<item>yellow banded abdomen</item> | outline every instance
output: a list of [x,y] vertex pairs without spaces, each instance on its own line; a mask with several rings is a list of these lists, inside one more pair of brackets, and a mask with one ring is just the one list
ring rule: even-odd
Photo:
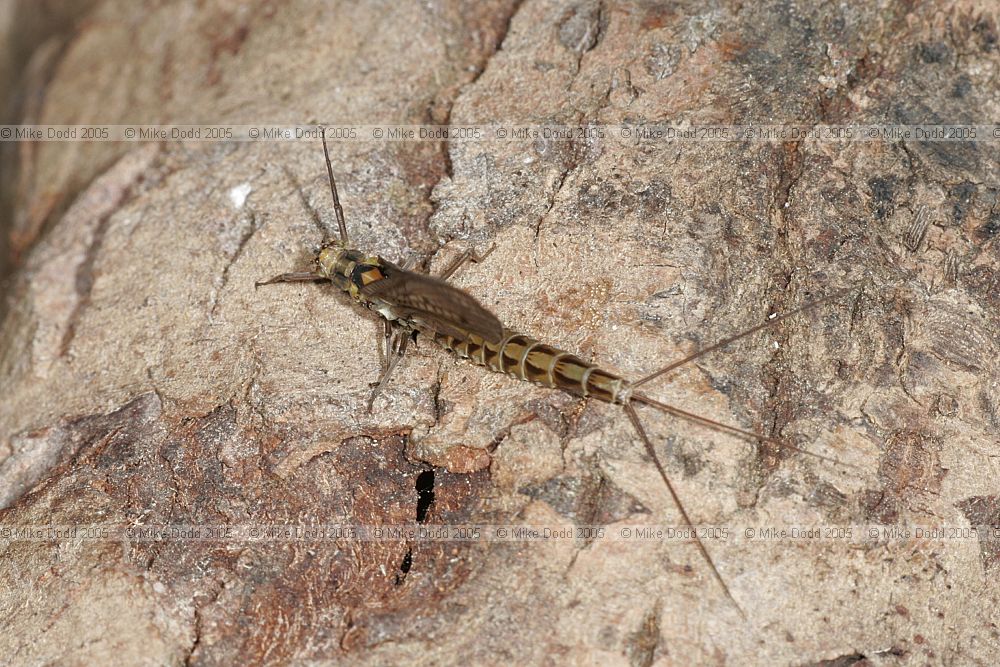
[[603,370],[570,353],[540,342],[522,334],[507,332],[504,339],[498,343],[491,343],[474,334],[465,340],[459,340],[444,334],[425,332],[434,337],[436,342],[460,356],[498,372],[548,387],[560,389],[584,397],[593,397],[604,402],[621,403],[627,399],[630,388],[628,382],[621,377]]

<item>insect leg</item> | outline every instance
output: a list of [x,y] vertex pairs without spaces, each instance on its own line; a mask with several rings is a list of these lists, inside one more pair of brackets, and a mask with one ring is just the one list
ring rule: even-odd
[[382,372],[384,373],[388,366],[392,351],[392,347],[391,343],[393,331],[391,321],[383,319],[384,341],[384,352],[381,360],[382,362]]
[[476,254],[474,250],[468,249],[462,253],[445,269],[439,277],[443,280],[447,280],[460,268],[467,262],[477,263],[484,260],[487,257],[496,249],[495,243],[484,254]]
[[716,566],[708,551],[698,536],[697,531],[671,481],[640,421],[635,409],[630,402],[624,402],[623,408],[643,442],[645,448],[667,488],[686,525],[691,529],[694,540],[702,556],[710,567],[714,577],[718,582],[726,595],[739,612],[741,616],[746,617],[742,609],[738,604]]
[[282,282],[316,282],[326,280],[324,277],[311,272],[292,272],[280,274],[268,280],[255,282],[255,288],[265,285]]
[[388,383],[398,364],[405,354],[411,335],[406,329],[393,325],[387,321],[386,326],[386,364],[378,380],[375,384],[367,404],[368,411],[371,412],[375,399]]

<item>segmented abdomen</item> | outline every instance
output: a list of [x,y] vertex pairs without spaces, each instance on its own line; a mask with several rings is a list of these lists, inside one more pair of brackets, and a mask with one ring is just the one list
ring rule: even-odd
[[487,343],[479,336],[471,335],[468,340],[459,340],[444,334],[432,333],[434,340],[447,349],[462,357],[489,368],[524,380],[552,388],[557,388],[582,397],[591,397],[610,403],[622,403],[626,401],[630,392],[629,383],[621,377],[607,372],[570,353],[542,343],[525,335],[505,331],[505,338],[499,343]]

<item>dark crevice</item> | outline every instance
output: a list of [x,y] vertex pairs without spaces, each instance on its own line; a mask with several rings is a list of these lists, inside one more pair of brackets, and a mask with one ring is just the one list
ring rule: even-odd
[[[434,425],[439,426],[443,415],[445,407],[442,402],[441,398],[442,380],[441,366],[438,364],[435,382],[431,389],[431,394],[434,417]],[[416,342],[416,338],[414,338],[414,343]]]
[[415,486],[418,494],[418,499],[416,513],[416,521],[423,524],[426,520],[428,512],[434,502],[435,496],[435,471],[432,469],[420,473],[417,478]]
[[444,146],[441,152],[442,153],[443,167],[445,176],[450,180],[454,180],[454,167],[449,150]]
[[[435,500],[435,471],[431,469],[422,472],[416,477],[415,486],[418,496],[415,517],[417,523],[422,524],[426,522],[428,514]],[[409,546],[399,566],[399,571],[395,576],[395,586],[403,584],[412,566],[413,560],[413,548]]]
[[200,647],[202,628],[202,620],[199,606],[194,608],[194,640],[184,656],[184,664],[186,667],[194,664],[194,654]]
[[567,10],[558,27],[558,40],[566,49],[575,54],[574,76],[579,73],[584,54],[594,49],[602,40],[607,30],[609,19],[602,1],[592,2],[581,3]]
[[[469,82],[463,86],[452,102],[460,97],[464,90],[475,85],[486,70],[490,61],[502,48],[503,43],[509,33],[514,18],[519,11],[524,0],[517,0],[511,7],[504,21],[504,25],[497,35],[492,49],[480,63]],[[449,123],[450,121],[450,107],[449,109]]]
[[400,565],[399,570],[395,577],[395,585],[399,585],[403,584],[409,571],[410,571],[412,563],[412,548],[408,548],[406,553]]
[[[862,653],[856,652],[855,653],[843,655],[832,659],[819,661],[811,664],[814,667],[850,667],[861,664],[869,664],[867,656]],[[889,654],[894,654],[890,650]]]
[[782,161],[779,167],[779,180],[774,197],[773,214],[781,217],[783,223],[785,216],[785,209],[790,199],[793,188],[803,175],[804,169],[804,158],[801,152],[801,141],[786,142],[782,147]]
[[[801,141],[788,141],[780,145],[780,161],[777,166],[777,181],[773,188],[773,198],[769,205],[768,216],[775,230],[775,256],[782,256],[786,267],[779,280],[783,290],[771,305],[768,312],[782,312],[790,308],[789,302],[793,288],[794,267],[801,263],[789,236],[789,220],[787,211],[794,189],[805,172],[805,158],[801,151]],[[788,408],[790,392],[794,390],[794,383],[789,383],[782,361],[786,345],[782,344],[774,353],[765,368],[769,368],[768,393],[766,401],[766,416],[762,417],[762,422],[767,424],[766,433],[772,437],[780,437],[784,427],[793,417]],[[787,455],[788,450],[777,448],[772,443],[762,443],[758,450],[758,456],[766,469],[770,470]]]
[[[510,7],[503,21],[503,25],[497,34],[491,50],[486,53],[479,61],[473,64],[473,71],[468,81],[460,86],[449,98],[443,101],[442,119],[438,122],[443,125],[450,126],[452,113],[455,104],[467,90],[475,86],[486,71],[491,60],[501,49],[503,44],[509,33],[514,18],[523,4],[523,0],[516,0]],[[428,193],[432,192],[444,178],[454,179],[454,168],[450,152],[450,142],[446,140],[440,143],[440,151],[443,164],[443,171],[437,182],[428,189]],[[436,213],[439,205],[431,199],[430,204],[430,212],[424,222],[425,227]]]
[[258,222],[256,216],[251,209],[248,216],[247,223],[244,228],[238,241],[235,251],[230,255],[222,273],[221,283],[216,294],[213,298],[213,302],[210,311],[210,316],[214,316],[218,309],[222,293],[226,288],[229,282],[230,272],[233,266],[241,257],[247,245],[258,229]]
[[118,199],[98,221],[94,229],[92,238],[85,252],[84,258],[77,268],[74,287],[77,299],[68,319],[68,323],[60,344],[60,357],[66,356],[76,334],[76,329],[82,314],[90,304],[95,277],[95,265],[103,244],[112,216],[129,204],[135,195],[136,186],[143,181],[140,173],[122,192]]
[[93,238],[86,251],[84,259],[77,269],[75,280],[75,289],[77,296],[77,301],[70,315],[68,324],[60,345],[60,356],[65,357],[75,336],[76,328],[82,313],[90,303],[94,277],[93,269],[111,217],[114,211],[109,211],[99,221],[95,229]]
[[187,666],[199,663],[201,661],[195,655],[200,649],[205,627],[205,622],[203,609],[209,605],[214,604],[218,601],[224,587],[220,582],[214,581],[207,601],[195,604],[194,609],[194,622],[193,627],[194,637],[192,643],[185,652],[183,664]]

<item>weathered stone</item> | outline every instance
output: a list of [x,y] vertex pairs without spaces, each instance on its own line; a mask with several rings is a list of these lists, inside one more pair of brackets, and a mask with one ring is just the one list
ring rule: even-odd
[[[633,378],[838,287],[857,290],[689,365],[642,390],[710,418],[790,441],[851,468],[640,411],[692,520],[707,527],[977,527],[978,536],[947,540],[746,539],[742,531],[705,543],[747,618],[740,618],[689,541],[623,540],[587,534],[576,540],[476,541],[0,539],[0,655],[16,664],[275,664],[331,661],[370,664],[706,663],[853,664],[862,661],[988,663],[997,644],[996,524],[1000,314],[1000,153],[996,141],[627,141],[589,136],[508,141],[332,142],[330,149],[353,242],[396,261],[413,252],[434,272],[469,245],[496,251],[454,279],[513,327]],[[135,527],[354,524],[598,526],[682,525],[675,507],[621,409],[526,384],[459,361],[421,338],[370,414],[365,404],[379,368],[380,324],[326,285],[280,285],[254,290],[254,281],[306,266],[333,219],[321,148],[316,142],[20,143],[3,167],[18,178],[3,200],[11,274],[0,341],[0,525],[95,525],[117,533]],[[793,4],[504,1],[469,3],[144,3],[98,0],[57,46],[37,46],[22,80],[20,123],[590,124],[830,124],[990,122],[1000,118],[998,16],[990,3]]]

